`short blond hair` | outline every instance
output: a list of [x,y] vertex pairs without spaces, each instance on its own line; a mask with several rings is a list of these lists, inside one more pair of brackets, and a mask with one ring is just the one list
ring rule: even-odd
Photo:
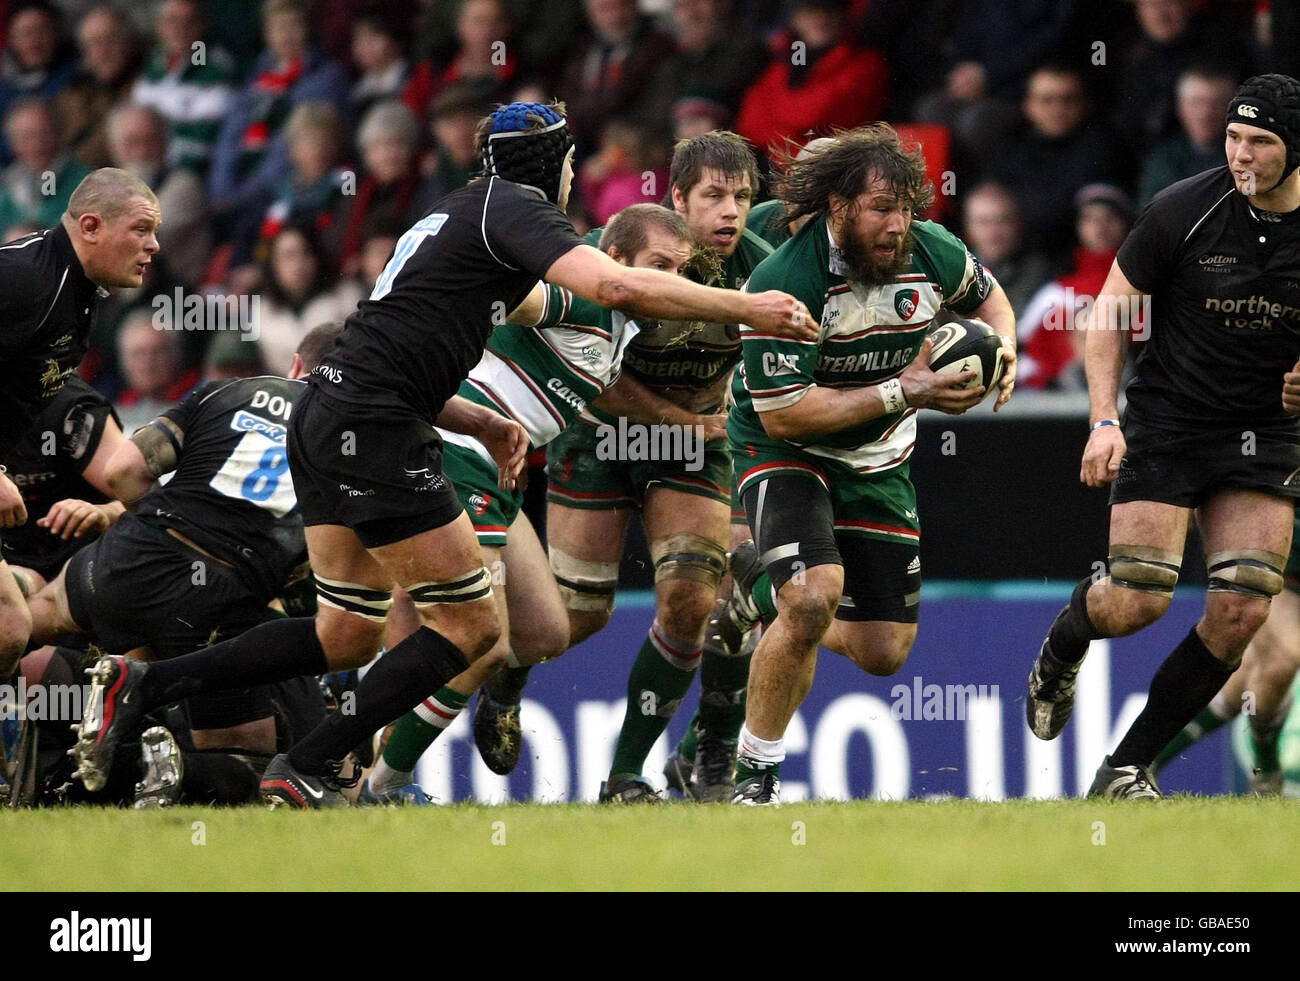
[[155,194],[143,180],[128,171],[117,168],[106,167],[93,171],[82,180],[70,197],[67,212],[68,216],[75,221],[87,213],[96,213],[106,220],[117,217],[126,212],[133,198],[141,198],[157,209],[158,200]]

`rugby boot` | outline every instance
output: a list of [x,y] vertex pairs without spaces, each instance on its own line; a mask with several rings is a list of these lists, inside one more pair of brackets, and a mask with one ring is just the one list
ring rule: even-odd
[[338,788],[355,785],[357,776],[344,781],[338,777],[338,764],[334,764],[331,775],[319,776],[304,774],[296,770],[290,763],[287,754],[279,754],[273,758],[263,775],[259,789],[263,803],[272,808],[284,806],[301,809],[313,809],[350,806]]
[[1136,765],[1112,766],[1109,755],[1100,767],[1086,797],[1122,800],[1158,800],[1163,798],[1154,777],[1148,767]]
[[135,785],[133,805],[136,809],[157,808],[175,806],[180,801],[184,768],[182,754],[173,736],[164,726],[152,726],[141,735],[141,749],[143,769],[142,780]]
[[76,726],[77,742],[70,751],[75,763],[75,773],[88,791],[100,791],[107,781],[116,750],[123,738],[131,735],[143,714],[143,700],[139,689],[149,666],[118,656],[103,657],[87,671],[92,680],[89,696],[81,722]]

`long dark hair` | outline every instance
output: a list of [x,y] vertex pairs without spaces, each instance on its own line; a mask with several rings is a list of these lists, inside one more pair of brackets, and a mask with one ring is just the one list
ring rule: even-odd
[[[934,202],[934,188],[926,176],[926,165],[920,146],[905,147],[896,131],[886,123],[878,122],[834,133],[834,142],[801,160],[794,159],[798,146],[787,147],[778,154],[779,166],[786,171],[776,193],[786,205],[782,221],[788,223],[802,217],[830,213],[832,193],[852,203],[873,182],[884,179],[893,195],[911,206],[914,213],[922,211]],[[856,205],[851,203],[848,217],[852,218]]]
[[[320,234],[312,223],[293,220],[278,229],[269,242],[263,264],[262,291],[269,300],[278,305],[296,309],[306,302],[327,290],[333,275],[330,258],[322,243]],[[296,233],[302,237],[316,262],[316,274],[304,298],[299,302],[285,294],[275,276],[274,263],[275,243],[287,233]]]

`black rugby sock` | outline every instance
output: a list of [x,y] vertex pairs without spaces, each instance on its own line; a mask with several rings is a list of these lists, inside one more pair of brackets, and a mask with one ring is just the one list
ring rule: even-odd
[[1149,765],[1164,746],[1204,709],[1237,667],[1226,664],[1213,655],[1193,627],[1189,633],[1161,665],[1152,681],[1146,706],[1127,732],[1110,758],[1111,766]]
[[1085,656],[1090,641],[1101,637],[1089,618],[1086,607],[1086,595],[1093,582],[1090,577],[1077,584],[1067,605],[1059,614],[1049,630],[1048,638],[1049,658],[1056,661],[1059,666],[1066,667],[1076,664]]
[[334,712],[289,751],[289,761],[294,768],[305,774],[319,775],[326,772],[326,761],[339,761],[354,747],[419,703],[470,666],[460,649],[428,626],[422,626],[376,661],[355,690],[354,713]]
[[152,663],[143,680],[142,689],[146,709],[198,694],[270,684],[305,675],[319,675],[329,670],[315,627],[315,618],[273,619],[221,643],[178,657]]

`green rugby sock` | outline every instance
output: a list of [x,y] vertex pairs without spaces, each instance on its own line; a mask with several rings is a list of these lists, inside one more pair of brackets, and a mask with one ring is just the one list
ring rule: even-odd
[[432,697],[399,718],[385,746],[382,760],[393,770],[404,773],[412,772],[420,757],[466,706],[469,698],[443,685]]
[[726,742],[735,742],[745,718],[747,681],[752,653],[731,657],[712,651],[706,647],[702,656],[700,706],[697,714],[698,726]]
[[1172,739],[1158,755],[1153,763],[1153,769],[1157,772],[1185,750],[1203,740],[1232,719],[1236,714],[1229,711],[1226,715],[1220,699],[1217,695],[1213,701],[1205,708]]
[[698,707],[688,724],[686,732],[679,744],[677,750],[678,754],[683,760],[690,762],[694,760],[697,749],[700,719],[700,712]]
[[611,768],[611,774],[641,774],[646,757],[689,689],[700,660],[700,649],[667,634],[656,619],[638,654],[629,677],[627,705]]

